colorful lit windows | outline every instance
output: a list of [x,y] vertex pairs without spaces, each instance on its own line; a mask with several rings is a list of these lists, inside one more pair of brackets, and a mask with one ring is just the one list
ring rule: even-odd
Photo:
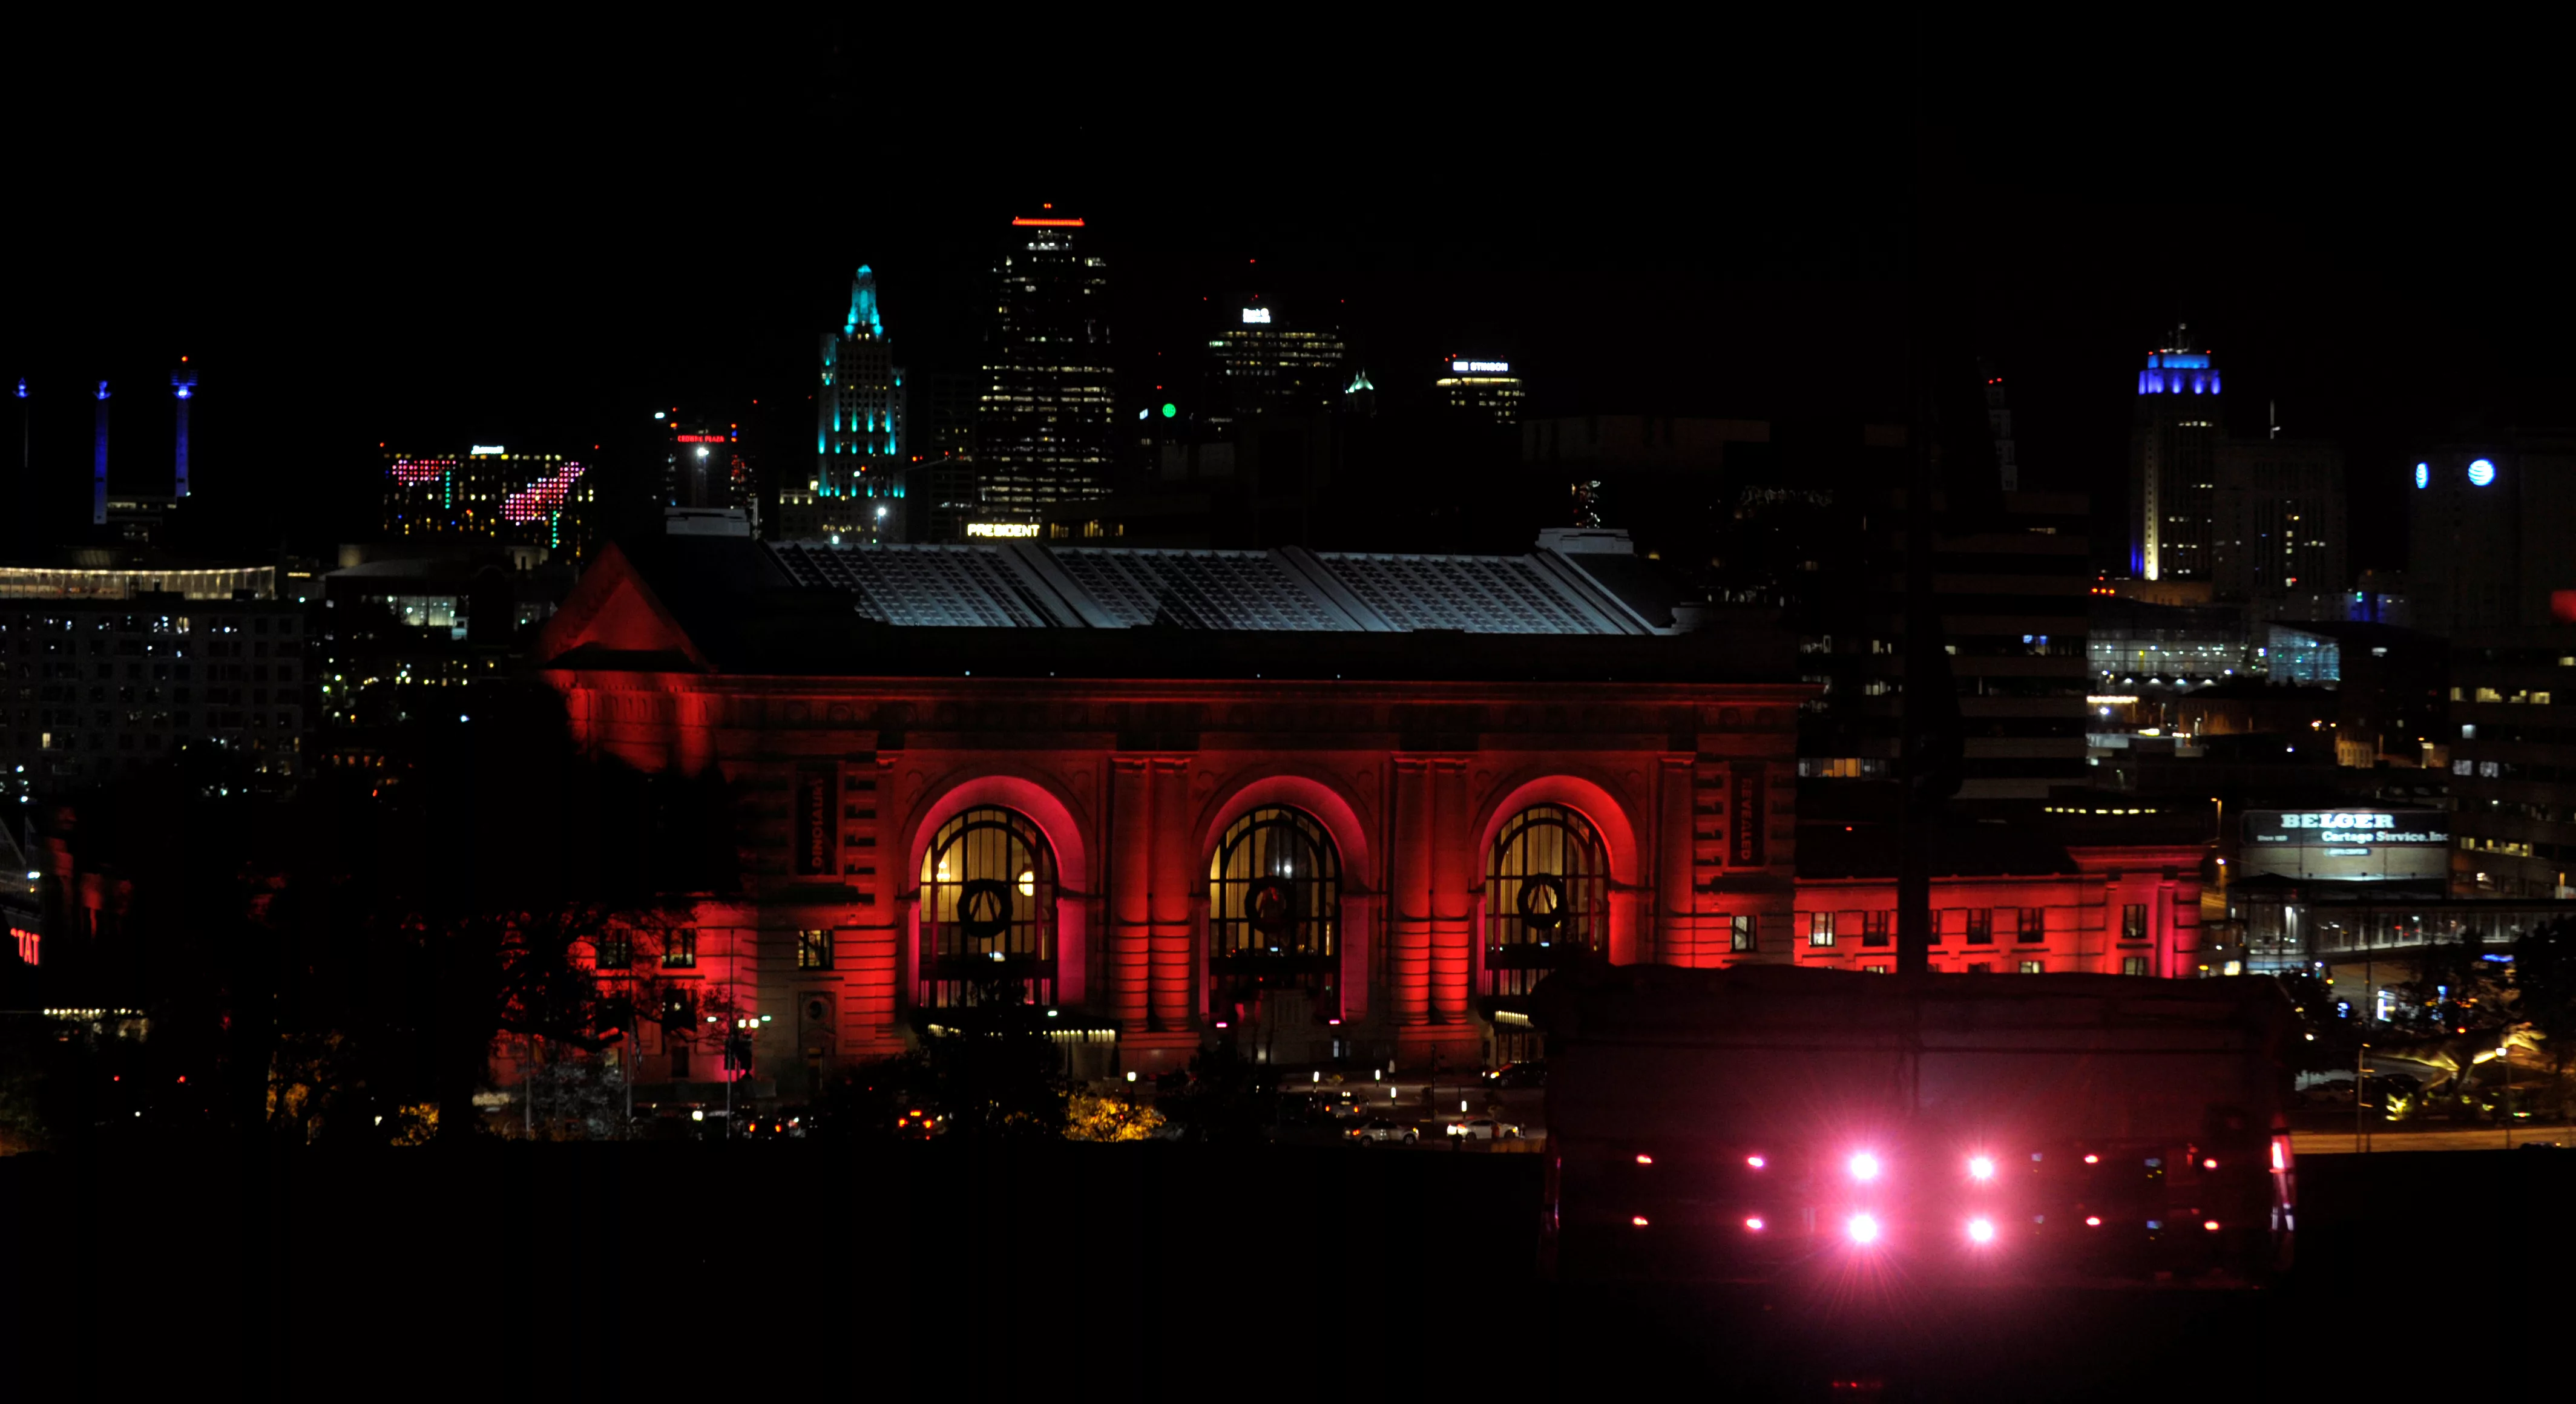
[[668,933],[665,939],[661,962],[663,969],[695,969],[697,962],[697,931],[693,928],[679,928]]
[[2148,909],[2144,904],[2128,904],[2123,906],[2121,938],[2126,941],[2143,941],[2149,936]]
[[1833,947],[1837,938],[1837,913],[1820,911],[1808,914],[1809,942],[1811,947]]
[[827,971],[833,969],[833,935],[827,928],[797,931],[797,969],[805,971]]
[[2123,958],[2121,973],[2128,976],[2146,976],[2151,974],[2149,958],[2144,956],[2129,956]]
[[1053,851],[1034,822],[1016,812],[994,806],[965,810],[942,825],[924,858],[920,878],[920,1002],[933,1008],[984,1003],[1054,1003],[1057,876]]
[[1730,919],[1731,935],[1730,948],[1733,953],[1746,954],[1757,952],[1757,917],[1751,914],[1735,914]]
[[1486,891],[1485,994],[1503,995],[1527,994],[1548,971],[1585,955],[1606,956],[1608,924],[1607,854],[1591,822],[1575,810],[1551,804],[1525,809],[1505,822],[1489,857]]
[[1320,991],[1338,983],[1339,858],[1335,847],[1317,820],[1288,808],[1261,808],[1246,814],[1229,825],[1209,863],[1209,953],[1211,973],[1257,986],[1281,981]]
[[2024,959],[2019,962],[2019,973],[2026,974],[2037,974],[2044,973],[2044,961],[2037,959]]
[[603,970],[625,970],[632,964],[632,938],[630,933],[622,929],[613,928],[601,933],[594,942],[596,968]]

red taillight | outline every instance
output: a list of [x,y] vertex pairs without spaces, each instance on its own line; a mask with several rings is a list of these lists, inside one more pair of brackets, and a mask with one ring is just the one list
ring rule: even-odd
[[1635,1163],[1641,1166],[1649,1166],[1654,1163],[1653,1158],[1650,1154],[1640,1153],[1634,1157]]

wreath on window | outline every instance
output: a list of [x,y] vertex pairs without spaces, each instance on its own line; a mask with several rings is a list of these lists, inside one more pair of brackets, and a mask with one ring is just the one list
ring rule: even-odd
[[1568,916],[1569,900],[1563,880],[1551,874],[1524,878],[1516,901],[1520,915],[1526,925],[1540,930],[1553,931],[1563,925]]
[[1010,926],[1012,904],[1009,884],[1000,880],[987,878],[969,880],[962,884],[956,907],[958,922],[965,936],[972,941],[989,942],[1002,936]]
[[1292,930],[1297,920],[1296,892],[1290,882],[1274,877],[1256,879],[1249,888],[1246,905],[1248,921],[1253,930],[1267,937],[1283,936]]

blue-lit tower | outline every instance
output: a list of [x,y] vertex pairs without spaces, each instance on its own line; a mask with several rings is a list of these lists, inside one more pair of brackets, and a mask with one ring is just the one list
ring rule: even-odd
[[2138,377],[2130,462],[2131,570],[2140,580],[2208,581],[2214,579],[2213,534],[2218,449],[2225,436],[2219,371],[2211,353],[2195,346],[2186,326],[2178,325],[2166,347],[2150,354]]
[[806,492],[781,491],[781,532],[788,538],[880,539],[899,525],[900,469],[907,441],[901,371],[895,364],[879,310],[875,274],[863,265],[855,272],[843,328],[822,335],[817,395],[817,461]]
[[185,500],[190,494],[189,438],[190,430],[190,409],[197,380],[193,369],[187,364],[188,358],[183,355],[180,367],[173,371],[171,378],[176,404],[174,499]]
[[93,526],[107,525],[109,420],[110,388],[106,380],[97,383],[95,421],[93,493]]

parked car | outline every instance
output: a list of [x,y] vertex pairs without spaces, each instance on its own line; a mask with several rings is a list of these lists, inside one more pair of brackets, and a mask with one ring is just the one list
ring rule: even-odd
[[1419,1133],[1415,1127],[1399,1124],[1387,1117],[1377,1116],[1368,1118],[1349,1130],[1350,1137],[1363,1144],[1393,1142],[1412,1144],[1417,1142]]
[[1450,1137],[1468,1140],[1503,1140],[1520,1139],[1522,1132],[1517,1124],[1501,1122],[1491,1117],[1480,1117],[1449,1124],[1445,1131]]
[[1544,1061],[1527,1061],[1509,1064],[1486,1072],[1481,1076],[1490,1084],[1498,1088],[1513,1089],[1530,1089],[1543,1088],[1546,1084],[1546,1065]]

